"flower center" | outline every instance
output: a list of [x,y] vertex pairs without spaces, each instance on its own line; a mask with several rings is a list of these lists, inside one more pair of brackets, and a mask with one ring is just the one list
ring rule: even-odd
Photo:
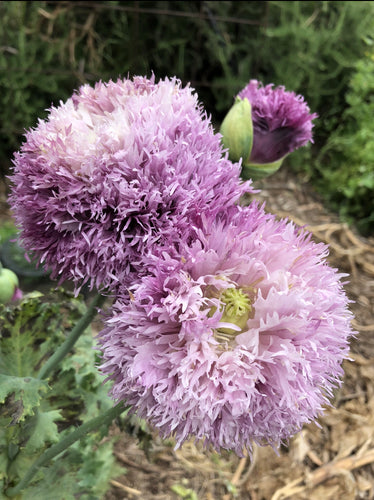
[[221,318],[221,322],[232,323],[241,329],[239,330],[227,327],[218,328],[215,332],[215,335],[218,340],[231,340],[232,336],[235,336],[245,330],[245,328],[252,312],[251,300],[248,294],[239,288],[229,288],[224,290],[220,297],[221,302],[224,304],[222,317]]

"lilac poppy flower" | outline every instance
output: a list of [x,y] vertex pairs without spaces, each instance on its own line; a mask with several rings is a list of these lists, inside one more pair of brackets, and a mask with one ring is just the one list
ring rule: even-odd
[[153,271],[130,290],[131,301],[119,298],[114,306],[105,328],[99,336],[103,355],[101,370],[114,383],[111,392],[114,399],[127,401],[140,416],[150,421],[164,437],[174,435],[179,445],[192,436],[217,449],[230,449],[241,455],[245,448],[251,451],[253,444],[278,446],[301,429],[302,425],[317,418],[331,397],[333,389],[341,384],[342,360],[348,357],[351,315],[341,281],[342,275],[326,263],[327,246],[313,242],[309,234],[285,220],[280,221],[253,204],[245,208],[237,207],[228,218],[205,223],[198,240],[186,247],[180,259],[176,260],[164,254],[157,265],[152,264]]
[[164,244],[188,239],[194,231],[194,220],[202,213],[213,214],[218,213],[237,201],[242,194],[251,188],[239,180],[240,166],[231,162],[224,156],[219,136],[214,133],[211,123],[198,101],[197,96],[189,86],[183,88],[176,78],[161,80],[156,84],[154,78],[135,77],[115,82],[98,83],[93,87],[84,84],[71,98],[50,110],[48,118],[26,134],[26,141],[15,157],[10,202],[20,228],[23,247],[32,251],[52,274],[51,278],[72,279],[78,285],[88,282],[91,286],[115,288],[119,282],[131,282],[146,271],[141,259],[148,253],[153,253]]

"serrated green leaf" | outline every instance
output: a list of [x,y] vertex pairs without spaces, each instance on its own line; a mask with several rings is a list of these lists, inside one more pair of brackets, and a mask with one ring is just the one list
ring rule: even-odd
[[39,406],[44,393],[47,393],[49,389],[48,382],[30,377],[17,377],[0,374],[0,410],[3,416],[7,416],[12,417],[12,425],[25,419],[26,415],[33,415],[35,408]]
[[[71,428],[97,416],[99,412],[111,407],[113,403],[108,394],[109,384],[103,385],[103,379],[96,367],[97,352],[93,347],[93,337],[89,329],[80,338],[72,350],[50,376],[48,383],[35,378],[45,360],[64,340],[69,331],[87,308],[82,301],[61,291],[49,296],[28,296],[17,305],[0,309],[0,371],[2,378],[12,380],[13,384],[3,385],[0,378],[0,393],[7,404],[0,413],[0,424],[5,423],[3,435],[0,436],[0,457],[6,461],[6,482],[10,485],[15,485],[50,443],[54,443],[67,433],[71,432]],[[90,436],[76,443],[49,465],[40,469],[30,485],[22,493],[22,500],[66,500],[79,498],[83,500],[100,500],[108,488],[110,477],[124,472],[115,466],[112,453],[113,440],[108,441],[104,446],[95,446],[108,431],[104,425]],[[37,382],[32,392],[35,399],[25,407],[30,410],[28,415],[24,416],[25,379]],[[11,462],[7,453],[10,445],[16,450]],[[19,424],[8,427],[12,421]],[[29,407],[35,404],[33,412]]]
[[113,452],[113,444],[108,442],[100,445],[99,449],[96,449],[94,453],[91,452],[95,444],[94,442],[89,442],[84,451],[85,458],[82,466],[78,471],[77,476],[79,486],[83,491],[90,492],[90,496],[87,498],[95,498],[91,495],[95,495],[99,499],[103,498],[104,495],[107,490],[110,479],[115,476],[118,476],[124,473],[124,469],[116,465],[116,461]]
[[28,294],[19,303],[14,305],[0,306],[0,373],[18,376],[31,376],[37,373],[45,358],[49,356],[65,338],[66,334],[79,319],[85,311],[86,307],[82,300],[74,297],[69,293],[60,289],[48,295],[34,294]]
[[74,444],[66,453],[60,456],[47,468],[40,470],[43,477],[29,486],[23,493],[22,500],[51,500],[74,500],[78,497],[82,500],[101,500],[109,487],[109,481],[111,477],[118,476],[124,473],[124,469],[116,464],[113,453],[113,442],[108,442],[97,447],[97,434],[95,433]]
[[52,407],[62,408],[64,417],[72,421],[79,416],[79,420],[83,422],[95,417],[99,411],[104,411],[113,405],[113,401],[108,395],[110,384],[103,384],[103,378],[98,371],[96,365],[96,361],[97,351],[94,350],[92,336],[89,331],[81,337],[75,346],[74,352],[63,360],[60,371],[49,380],[53,390],[48,396],[48,400]]
[[61,370],[66,371],[73,370],[74,374],[75,383],[80,386],[91,387],[93,382],[97,383],[93,385],[98,385],[103,382],[100,376],[100,383],[98,380],[98,372],[95,361],[96,352],[93,348],[93,339],[89,331],[88,334],[82,335],[75,346],[74,353],[64,359],[61,365]]
[[42,480],[40,480],[36,483],[31,485],[22,492],[22,500],[76,500],[77,484],[75,474],[71,473],[62,459],[52,463],[51,466],[40,471],[43,475]]
[[59,410],[53,410],[48,412],[37,412],[34,418],[35,419],[33,430],[25,448],[25,453],[31,454],[40,449],[44,449],[47,444],[53,444],[59,440],[59,435],[57,425],[54,421],[61,420],[61,415]]

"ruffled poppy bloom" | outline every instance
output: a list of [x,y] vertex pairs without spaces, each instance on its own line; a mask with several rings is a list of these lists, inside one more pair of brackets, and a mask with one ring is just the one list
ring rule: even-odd
[[239,93],[234,104],[222,124],[221,130],[224,146],[230,149],[230,158],[237,161],[242,157],[243,163],[243,177],[259,178],[273,173],[280,167],[285,156],[309,142],[313,142],[312,137],[313,120],[317,117],[317,113],[312,114],[303,96],[285,90],[283,86],[273,88],[273,84],[264,86],[256,80],[251,80],[247,86]]
[[311,114],[308,106],[303,97],[287,90],[282,86],[274,88],[272,84],[264,86],[256,80],[251,80],[248,85],[237,95],[241,99],[247,98],[251,105],[252,109],[253,133],[253,145],[250,157],[250,163],[271,163],[276,161],[302,146],[312,141],[312,131],[313,125],[312,120],[318,117],[316,113]]
[[114,399],[127,401],[138,415],[150,421],[164,437],[174,434],[179,445],[192,436],[215,448],[233,450],[240,456],[245,448],[251,451],[253,444],[278,446],[301,429],[302,425],[317,418],[341,381],[343,360],[348,354],[348,340],[352,333],[350,325],[351,315],[341,281],[342,275],[326,263],[327,246],[313,242],[309,234],[285,220],[278,221],[253,203],[248,207],[237,207],[226,220],[205,223],[199,239],[187,247],[178,261],[164,256],[151,266],[154,270],[130,291],[131,301],[117,299],[100,339],[103,359],[101,369],[114,383],[111,393]]
[[199,104],[197,96],[189,86],[183,88],[176,78],[162,80],[156,83],[154,78],[135,77],[115,82],[98,83],[93,87],[85,85],[64,103],[50,110],[48,118],[26,134],[26,142],[15,156],[11,205],[21,230],[21,237],[24,248],[33,252],[51,273],[51,278],[70,279],[81,285],[87,281],[92,286],[108,286],[113,290],[118,283],[131,282],[146,270],[142,263],[143,256],[168,242],[186,241],[194,230],[194,220],[203,212],[214,214],[224,210],[250,188],[239,180],[240,165],[231,163],[223,154],[219,136],[214,133],[210,120]]

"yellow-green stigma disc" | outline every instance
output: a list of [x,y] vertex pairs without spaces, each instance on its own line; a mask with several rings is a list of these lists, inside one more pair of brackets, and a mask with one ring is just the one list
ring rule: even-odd
[[221,295],[220,300],[225,304],[221,321],[227,323],[231,323],[239,327],[240,331],[229,328],[219,328],[217,332],[227,334],[237,334],[244,330],[252,310],[251,301],[248,295],[239,288],[227,288]]

